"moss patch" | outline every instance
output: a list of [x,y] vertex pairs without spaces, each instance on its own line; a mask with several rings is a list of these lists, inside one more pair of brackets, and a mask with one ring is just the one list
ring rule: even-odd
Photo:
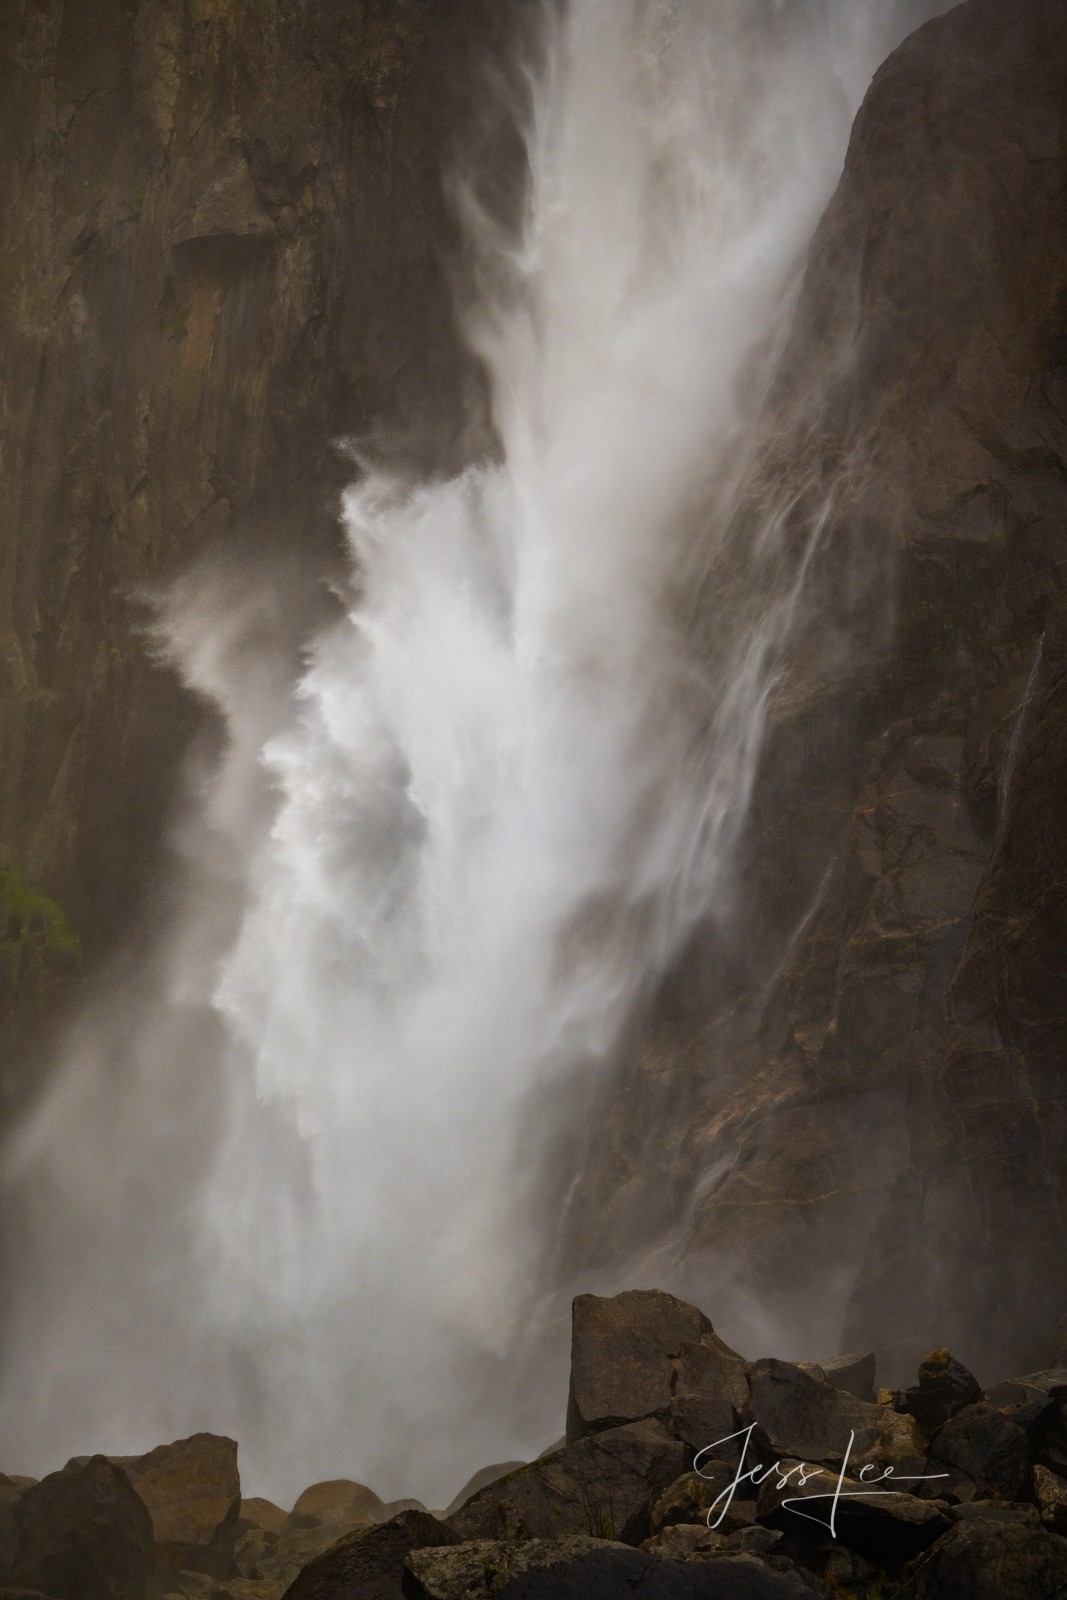
[[69,929],[62,907],[54,900],[33,891],[27,884],[21,870],[0,868],[0,1016],[27,1002],[42,1006],[57,986],[77,975],[81,961],[80,941]]

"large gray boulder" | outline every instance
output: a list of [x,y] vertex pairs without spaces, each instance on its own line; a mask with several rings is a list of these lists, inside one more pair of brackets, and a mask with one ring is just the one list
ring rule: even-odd
[[875,1486],[849,1477],[842,1481],[838,1473],[793,1460],[783,1460],[778,1471],[768,1476],[761,1486],[758,1504],[758,1518],[781,1531],[809,1538],[818,1532],[829,1533],[843,1544],[888,1571],[899,1570],[905,1562],[932,1546],[951,1526],[945,1505],[904,1493],[889,1492],[888,1483]]
[[555,1540],[536,1540],[520,1544],[497,1541],[468,1542],[453,1550],[425,1549],[407,1557],[404,1593],[408,1600],[551,1600],[634,1600],[635,1594],[646,1600],[811,1600],[812,1594],[826,1592],[816,1579],[809,1583],[797,1572],[777,1572],[750,1556],[674,1561],[615,1542],[577,1535]]
[[928,1554],[908,1584],[908,1600],[1050,1600],[1067,1592],[1067,1540],[1053,1533],[1008,1524],[990,1519],[961,1521]]
[[865,1355],[845,1355],[824,1360],[817,1363],[798,1363],[802,1370],[811,1371],[814,1376],[821,1377],[834,1386],[865,1402],[874,1403],[876,1399],[875,1381],[876,1371],[876,1356],[873,1352]]
[[328,1525],[351,1528],[361,1524],[371,1525],[383,1519],[385,1504],[375,1492],[366,1486],[350,1480],[326,1480],[310,1486],[297,1499],[289,1516],[288,1524],[291,1529],[308,1529]]
[[684,1395],[700,1396],[719,1404],[708,1423],[730,1433],[733,1415],[743,1407],[748,1396],[744,1360],[717,1337],[706,1315],[663,1291],[634,1291],[607,1298],[590,1295],[579,1296],[573,1301],[571,1372],[566,1438],[569,1444],[588,1435],[651,1416],[666,1417],[673,1401]]
[[1042,1519],[1051,1530],[1062,1535],[1067,1534],[1067,1481],[1039,1464],[1033,1467],[1032,1482],[1033,1494]]
[[46,1477],[22,1496],[15,1511],[19,1534],[18,1552],[8,1579],[11,1587],[38,1591],[57,1600],[147,1600],[154,1587],[154,1543],[152,1519],[125,1472],[100,1455],[81,1466],[71,1465]]
[[124,1468],[132,1484],[149,1511],[153,1526],[157,1561],[164,1574],[186,1569],[221,1578],[231,1572],[241,1507],[241,1495],[236,1442],[224,1436],[200,1433],[156,1448],[141,1457],[125,1461]]
[[[866,1403],[795,1364],[768,1358],[753,1363],[748,1369],[751,1392],[745,1419],[758,1424],[775,1455],[815,1462],[840,1462],[848,1450],[851,1458],[867,1458],[900,1427],[896,1416],[882,1407]],[[922,1451],[922,1441],[916,1436],[913,1448]]]
[[404,1560],[413,1549],[460,1543],[458,1535],[427,1512],[404,1511],[389,1521],[347,1534],[305,1567],[285,1592],[285,1600],[401,1600]]
[[523,1531],[535,1538],[546,1539],[582,1534],[636,1545],[649,1535],[650,1508],[666,1488],[678,1478],[688,1464],[689,1450],[653,1418],[593,1434],[522,1468],[483,1489],[447,1522],[464,1539],[494,1537],[501,1503],[515,1509]]
[[[524,1461],[515,1460],[487,1466],[474,1473],[444,1511],[444,1517],[450,1516],[461,1509],[471,1497],[484,1488],[526,1465]],[[547,1456],[555,1451],[550,1450],[543,1453]]]
[[973,1485],[977,1495],[1010,1502],[1019,1500],[1028,1486],[1030,1477],[1029,1446],[1026,1430],[1001,1410],[986,1404],[975,1404],[961,1410],[938,1431],[930,1447],[929,1469],[931,1473],[948,1470],[951,1475],[945,1487],[958,1490],[958,1474]]
[[904,1391],[904,1402],[907,1409],[924,1429],[931,1431],[941,1426],[965,1407],[978,1403],[984,1397],[981,1387],[971,1372],[951,1356],[947,1347],[933,1352],[919,1367],[919,1384]]
[[0,1473],[0,1584],[4,1583],[15,1561],[19,1537],[19,1532],[16,1517],[16,1510],[19,1502],[26,1490],[10,1477]]

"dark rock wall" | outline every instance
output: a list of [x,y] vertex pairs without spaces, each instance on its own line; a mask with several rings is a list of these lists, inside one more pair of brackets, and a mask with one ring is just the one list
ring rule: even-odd
[[456,338],[450,277],[457,264],[458,232],[442,178],[453,148],[475,159],[503,209],[521,188],[522,161],[500,97],[518,7],[474,0],[357,0],[309,5],[283,0],[14,0],[0,8],[0,390],[3,394],[0,559],[0,863],[24,869],[34,886],[58,898],[90,954],[118,934],[147,892],[184,742],[202,713],[146,655],[136,592],[163,580],[211,543],[285,553],[295,597],[317,582],[336,549],[335,495],[353,471],[333,447],[339,434],[378,435],[380,447],[437,470],[486,447],[481,375]]
[[[816,239],[772,416],[763,477],[832,483],[836,518],[817,580],[827,606],[854,600],[848,646],[817,627],[796,649],[793,698],[779,703],[757,794],[746,879],[745,961],[699,941],[666,987],[644,1048],[605,1101],[571,1213],[569,1263],[577,1272],[612,1271],[640,1239],[674,1236],[679,1285],[717,1310],[725,1285],[824,1355],[828,1328],[910,1369],[921,1350],[948,1342],[986,1376],[1042,1365],[1046,1331],[1064,1307],[1064,924],[1067,890],[1067,602],[1067,185],[1062,118],[1067,80],[1067,18],[1056,0],[972,0],[917,32],[880,71],[857,122],[843,180]],[[449,281],[460,247],[440,173],[449,146],[481,152],[505,214],[521,191],[522,161],[490,84],[528,7],[481,0],[15,0],[0,11],[0,389],[3,395],[0,551],[0,859],[61,902],[90,952],[108,947],[150,895],[179,758],[204,713],[146,654],[138,596],[211,545],[268,552],[291,563],[293,608],[309,605],[336,549],[335,496],[351,471],[332,446],[338,434],[370,435],[433,471],[490,447],[480,373],[456,339]]]
[[[831,484],[834,524],[814,573],[812,629],[797,644],[771,732],[753,816],[742,914],[751,962],[710,1017],[698,1001],[720,984],[726,957],[709,934],[665,988],[649,1044],[606,1103],[573,1221],[574,1259],[609,1272],[636,1235],[674,1241],[676,1282],[711,1307],[733,1341],[785,1334],[802,1357],[842,1339],[841,1348],[877,1348],[884,1373],[909,1370],[923,1349],[948,1342],[991,1378],[1044,1363],[1048,1332],[1067,1305],[1065,1133],[1067,913],[1067,704],[1062,679],[1067,659],[1067,12],[1051,0],[973,0],[920,29],[881,67],[857,120],[841,184],[815,238],[791,343],[771,401],[761,484],[801,482],[800,508]],[[847,648],[824,614],[852,616]]]

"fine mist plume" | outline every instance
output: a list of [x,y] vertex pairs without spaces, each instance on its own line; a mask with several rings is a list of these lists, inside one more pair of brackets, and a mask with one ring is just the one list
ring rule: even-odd
[[770,513],[729,556],[730,582],[709,586],[756,443],[755,415],[785,329],[802,253],[839,170],[850,121],[872,71],[908,27],[937,8],[843,0],[787,6],[709,0],[575,0],[561,15],[549,9],[526,140],[531,184],[521,240],[502,235],[457,182],[475,271],[463,294],[465,333],[488,370],[500,456],[447,481],[417,482],[367,462],[343,503],[351,575],[336,588],[337,614],[305,637],[287,614],[287,574],[208,561],[176,583],[158,606],[157,649],[222,716],[224,747],[194,760],[176,833],[175,905],[163,937],[85,1005],[43,1099],[3,1152],[9,1267],[0,1427],[22,1470],[44,1471],[79,1450],[131,1451],[206,1426],[240,1439],[245,1484],[287,1503],[308,1482],[340,1474],[441,1505],[482,1461],[538,1451],[560,1430],[558,1376],[516,1378],[515,1358],[539,1298],[559,1160],[634,1014],[701,918],[732,916],[736,853],[781,648],[795,625],[821,522],[782,560],[783,517]]

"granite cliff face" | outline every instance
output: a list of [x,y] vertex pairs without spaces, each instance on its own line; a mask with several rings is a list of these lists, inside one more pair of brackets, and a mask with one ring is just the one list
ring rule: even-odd
[[590,1156],[574,1229],[586,1268],[621,1260],[624,1238],[671,1239],[682,1284],[728,1284],[754,1309],[749,1327],[787,1326],[801,1356],[827,1337],[878,1348],[885,1370],[906,1369],[923,1345],[951,1341],[989,1378],[1044,1359],[1045,1331],[1066,1306],[1063,975],[1067,954],[1064,701],[1067,546],[1067,169],[1064,139],[1067,21],[1054,3],[1004,7],[974,0],[919,29],[880,69],[857,120],[841,184],[814,241],[791,340],[768,410],[769,440],[755,493],[796,482],[798,527],[829,484],[833,523],[813,586],[851,629],[816,624],[792,657],[763,765],[745,879],[747,962],[706,935],[665,988],[640,1068],[623,1073]]
[[459,247],[453,208],[442,190],[442,154],[453,140],[475,158],[486,141],[498,154],[477,164],[488,180],[521,178],[521,161],[491,80],[515,25],[510,6],[407,0],[313,6],[246,0],[16,0],[0,17],[0,144],[3,468],[0,508],[0,862],[59,900],[90,954],[109,945],[149,896],[182,751],[204,713],[146,653],[138,593],[160,583],[212,544],[285,553],[293,615],[323,604],[318,587],[336,546],[335,496],[353,470],[334,448],[338,437],[378,435],[383,449],[439,470],[485,447],[480,374],[456,337],[451,279]]
[[[609,1091],[571,1211],[568,1271],[613,1274],[637,1243],[674,1240],[678,1286],[710,1304],[726,1285],[815,1350],[832,1337],[879,1348],[886,1377],[947,1342],[986,1378],[1042,1365],[1047,1330],[1064,1309],[1064,976],[1067,903],[1067,599],[1067,160],[1063,140],[1067,23],[1054,0],[972,0],[918,31],[880,70],[858,119],[840,187],[816,237],[770,416],[761,484],[788,482],[832,486],[833,522],[816,580],[849,628],[811,631],[776,710],[749,835],[743,904],[728,961],[710,932],[666,985],[643,1048]],[[0,22],[4,467],[0,521],[0,861],[61,902],[91,952],[121,936],[150,898],[180,755],[205,715],[144,650],[139,595],[210,546],[270,548],[290,564],[293,642],[324,599],[318,581],[335,557],[334,497],[350,473],[331,441],[355,433],[439,470],[490,447],[480,373],[455,334],[449,276],[461,246],[440,177],[442,146],[489,147],[504,212],[521,189],[521,157],[486,87],[525,11],[484,0],[380,0],[306,8],[288,0],[19,0]]]

